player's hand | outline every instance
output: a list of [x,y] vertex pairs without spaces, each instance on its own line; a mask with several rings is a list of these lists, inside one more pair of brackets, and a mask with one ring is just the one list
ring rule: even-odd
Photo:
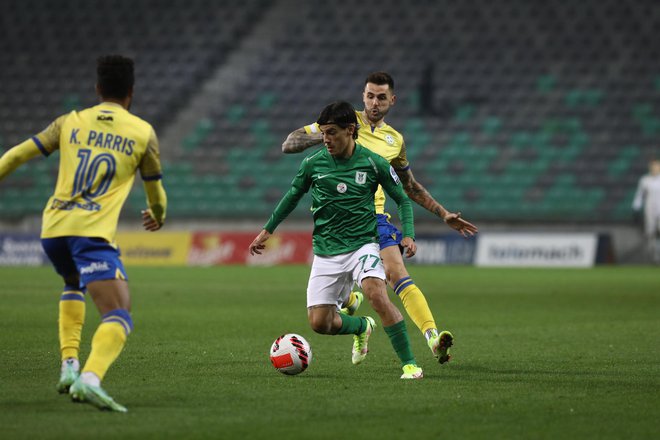
[[144,229],[148,231],[157,231],[162,227],[162,223],[160,223],[154,218],[150,209],[146,209],[141,211]]
[[262,254],[261,250],[265,249],[265,242],[269,239],[272,234],[265,230],[262,230],[258,236],[252,242],[249,247],[249,251],[251,255],[256,255],[254,254],[260,255]]
[[457,213],[448,213],[444,218],[445,223],[465,237],[474,236],[478,231],[477,227],[469,222],[461,218],[461,213],[459,212]]
[[404,237],[401,241],[400,244],[404,249],[404,255],[408,258],[414,256],[417,250],[417,247],[415,242],[412,238],[408,237]]

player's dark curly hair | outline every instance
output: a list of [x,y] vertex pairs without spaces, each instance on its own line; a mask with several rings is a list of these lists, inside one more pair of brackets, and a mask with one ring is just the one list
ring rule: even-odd
[[108,55],[97,58],[97,82],[101,96],[107,98],[123,99],[127,97],[133,89],[134,83],[134,63],[132,59],[119,55]]
[[390,90],[394,90],[394,81],[391,75],[383,71],[375,72],[368,75],[365,81],[365,85],[368,83],[372,83],[378,85],[389,85]]
[[358,125],[357,118],[354,107],[348,101],[336,101],[326,106],[321,112],[316,122],[319,125],[335,124],[342,128],[346,128],[351,124],[355,125],[356,128],[353,134],[353,138],[357,140],[358,134]]

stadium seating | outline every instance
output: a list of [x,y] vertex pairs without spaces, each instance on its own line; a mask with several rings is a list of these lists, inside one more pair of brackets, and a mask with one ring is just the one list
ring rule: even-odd
[[[444,205],[478,221],[623,222],[630,218],[630,202],[639,176],[645,172],[647,159],[660,154],[658,142],[660,131],[660,50],[656,43],[660,26],[660,6],[654,1],[587,0],[580,2],[517,0],[507,2],[431,0],[408,2],[381,0],[376,8],[368,2],[352,2],[342,7],[333,2],[211,1],[168,1],[155,13],[148,2],[135,2],[140,13],[153,16],[147,32],[136,32],[138,17],[128,19],[107,5],[102,13],[130,28],[124,33],[114,28],[111,36],[126,38],[121,48],[150,61],[142,73],[144,92],[134,111],[159,124],[167,124],[201,79],[225,62],[224,52],[231,50],[249,30],[247,24],[267,7],[297,6],[283,32],[274,37],[272,50],[250,70],[244,86],[200,117],[196,127],[172,153],[165,169],[172,216],[248,217],[262,219],[287,188],[302,156],[280,154],[280,144],[290,131],[314,120],[327,102],[345,98],[359,107],[364,76],[372,70],[388,70],[395,78],[398,101],[387,121],[404,133],[414,174]],[[80,85],[89,81],[89,54],[98,49],[89,39],[103,39],[96,12],[83,0],[75,2],[77,18],[89,22],[88,34],[77,28],[62,35],[39,33],[47,49],[18,38],[0,42],[0,60],[11,69],[0,73],[0,78],[12,91],[0,98],[0,136],[6,145],[35,130],[32,120],[48,121],[54,108],[76,107],[90,102]],[[0,204],[18,215],[30,209],[16,206],[11,192],[17,187],[35,188],[35,197],[41,196],[27,174],[13,180],[14,189],[0,190]],[[46,20],[38,14],[30,20],[15,20],[7,34],[20,34]],[[2,7],[22,16],[39,1],[31,0]],[[69,62],[63,63],[56,50],[65,50],[69,41],[77,42]],[[68,17],[55,6],[44,6],[58,24]],[[143,204],[143,193],[133,193],[128,203]],[[295,215],[307,215],[307,206],[300,206]],[[134,8],[131,2],[118,2],[122,8]],[[419,207],[419,219],[431,219]]]
[[[230,0],[219,2],[208,0],[171,0],[165,1],[133,0],[116,0],[109,2],[27,0],[19,2],[3,2],[0,6],[0,14],[3,18],[3,36],[0,40],[0,82],[4,85],[0,98],[0,147],[5,149],[18,143],[42,129],[57,116],[66,112],[95,104],[94,88],[95,60],[100,54],[121,53],[134,57],[136,63],[136,99],[132,108],[135,113],[152,123],[159,132],[170,122],[200,82],[214,71],[247,32],[270,2],[263,0]],[[12,189],[0,190],[0,206],[5,217],[16,217],[39,212],[53,184],[52,180],[26,179],[17,184],[14,179],[10,184],[25,187],[20,202],[12,197]],[[47,165],[39,165],[50,174],[56,174],[57,162],[51,159]],[[33,168],[29,175],[37,175]]]

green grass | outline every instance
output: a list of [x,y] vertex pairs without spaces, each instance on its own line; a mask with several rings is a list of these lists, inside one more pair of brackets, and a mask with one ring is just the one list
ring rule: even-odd
[[[59,369],[56,322],[60,282],[50,268],[0,268],[0,431],[3,438],[143,438],[241,438],[472,439],[555,439],[617,439],[656,438],[660,430],[660,271],[656,268],[611,267],[586,270],[513,270],[464,267],[412,267],[413,277],[425,293],[441,327],[451,329],[457,339],[451,363],[436,365],[419,331],[408,321],[413,347],[426,376],[420,381],[400,381],[400,368],[381,326],[371,337],[369,358],[357,368],[350,363],[351,337],[314,335],[306,323],[305,292],[309,267],[296,266],[265,268],[230,267],[158,269],[130,268],[135,328],[125,350],[106,376],[104,388],[130,411],[126,414],[105,413],[54,392]],[[298,332],[310,341],[315,356],[309,369],[300,376],[286,377],[271,368],[267,353],[274,338],[284,332]],[[81,357],[86,358],[98,315],[89,302]]]

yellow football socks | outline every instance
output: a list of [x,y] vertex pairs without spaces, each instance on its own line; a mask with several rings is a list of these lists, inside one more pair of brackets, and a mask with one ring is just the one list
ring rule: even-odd
[[129,312],[120,308],[109,312],[102,316],[102,320],[93,337],[92,342],[91,352],[87,361],[82,371],[94,373],[101,381],[111,365],[116,359],[124,348],[127,338],[133,327],[132,321]]
[[437,328],[434,319],[427,302],[422,292],[415,284],[410,277],[404,277],[395,284],[394,291],[401,300],[407,313],[424,335],[429,330]]
[[59,304],[59,317],[58,322],[61,359],[64,360],[70,358],[78,359],[80,346],[82,329],[85,318],[85,300],[84,293],[79,290],[65,290],[61,296]]

